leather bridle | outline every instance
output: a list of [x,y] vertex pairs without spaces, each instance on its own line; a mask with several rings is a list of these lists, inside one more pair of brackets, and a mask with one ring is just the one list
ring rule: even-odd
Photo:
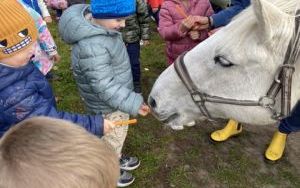
[[[300,37],[296,35],[298,34],[300,18],[297,16],[295,20],[296,24],[296,33],[291,40],[288,47],[283,64],[278,68],[275,75],[274,80],[265,96],[260,97],[257,101],[253,100],[239,100],[235,99],[209,95],[209,94],[199,91],[190,76],[185,65],[184,60],[185,53],[179,56],[174,63],[175,70],[177,74],[189,92],[193,101],[198,107],[201,113],[207,118],[211,120],[215,119],[211,115],[207,109],[205,103],[207,102],[216,103],[245,106],[260,106],[269,109],[272,113],[272,119],[279,120],[289,115],[291,107],[291,91],[292,79],[295,68],[294,65],[299,57],[299,51],[296,47],[300,48]],[[276,111],[275,107],[276,97],[281,89],[281,111]]]

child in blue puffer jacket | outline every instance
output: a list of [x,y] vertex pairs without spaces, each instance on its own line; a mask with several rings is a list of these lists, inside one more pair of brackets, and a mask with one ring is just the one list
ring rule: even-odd
[[49,84],[43,75],[34,65],[31,60],[35,50],[35,44],[37,40],[37,30],[34,21],[25,9],[17,1],[7,0],[2,0],[0,3],[0,61],[0,131],[0,137],[13,125],[27,118],[35,116],[45,116],[68,120],[81,126],[90,132],[96,135],[101,136],[114,128],[114,124],[107,120],[103,120],[102,115],[81,115],[57,111],[53,93]]
[[[130,15],[136,12],[136,0],[117,0],[119,1],[91,0],[91,6],[82,4],[78,5],[74,5],[65,10],[59,22],[59,33],[63,40],[72,46],[72,66],[74,78],[77,84],[82,99],[85,104],[86,110],[90,113],[96,114],[102,111],[106,118],[113,121],[125,121],[129,119],[129,115],[135,115],[139,114],[144,116],[148,114],[150,110],[148,106],[144,104],[143,98],[140,94],[133,92],[133,81],[130,63],[126,48],[119,30],[125,27],[125,18]],[[130,185],[134,180],[133,176],[127,171],[136,169],[141,164],[137,157],[124,156],[122,152],[123,145],[127,135],[128,126],[122,126],[117,128],[112,132],[102,137],[116,152],[120,158],[120,168],[122,169],[120,178],[118,182],[118,186],[123,187]]]

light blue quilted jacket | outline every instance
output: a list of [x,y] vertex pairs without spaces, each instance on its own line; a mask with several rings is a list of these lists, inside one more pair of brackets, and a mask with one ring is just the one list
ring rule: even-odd
[[90,12],[90,6],[81,4],[72,6],[65,11],[62,16],[59,23],[59,32],[63,40],[67,43],[73,45],[72,50],[72,62],[73,74],[78,86],[80,94],[86,106],[88,112],[97,114],[101,112],[104,113],[108,113],[119,110],[132,115],[136,115],[143,101],[142,95],[133,92],[133,84],[129,58],[120,33],[116,31],[110,30],[100,26],[94,25],[84,17]]

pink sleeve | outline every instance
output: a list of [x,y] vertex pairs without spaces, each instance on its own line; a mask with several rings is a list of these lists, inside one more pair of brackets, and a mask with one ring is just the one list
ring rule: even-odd
[[206,16],[210,16],[214,14],[213,8],[212,7],[210,3],[208,1],[208,6],[207,10],[205,14]]

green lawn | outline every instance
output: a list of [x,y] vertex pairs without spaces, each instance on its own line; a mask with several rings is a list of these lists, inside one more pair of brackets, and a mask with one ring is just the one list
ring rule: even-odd
[[[138,156],[142,162],[141,167],[133,172],[136,178],[136,180],[132,187],[138,188],[159,187],[176,187],[180,188],[197,187],[282,187],[300,187],[299,173],[290,158],[285,158],[280,162],[276,164],[269,164],[264,162],[262,154],[272,134],[269,130],[255,131],[245,132],[243,136],[231,140],[223,144],[211,144],[208,138],[208,134],[216,128],[221,126],[224,122],[222,122],[218,125],[214,125],[208,122],[202,122],[197,126],[176,132],[163,127],[164,126],[150,115],[146,118],[138,117],[138,126],[132,126],[130,130],[125,144],[124,153]],[[54,88],[55,95],[59,97],[60,101],[58,105],[59,109],[74,112],[84,113],[84,108],[77,91],[70,68],[70,46],[65,45],[60,39],[58,35],[56,23],[50,25],[51,31],[57,43],[62,60],[57,66],[56,73],[64,79],[61,81],[57,81],[52,84]],[[143,47],[141,54],[143,95],[146,98],[157,76],[166,68],[164,52],[164,44],[156,32],[153,32],[150,46]]]

